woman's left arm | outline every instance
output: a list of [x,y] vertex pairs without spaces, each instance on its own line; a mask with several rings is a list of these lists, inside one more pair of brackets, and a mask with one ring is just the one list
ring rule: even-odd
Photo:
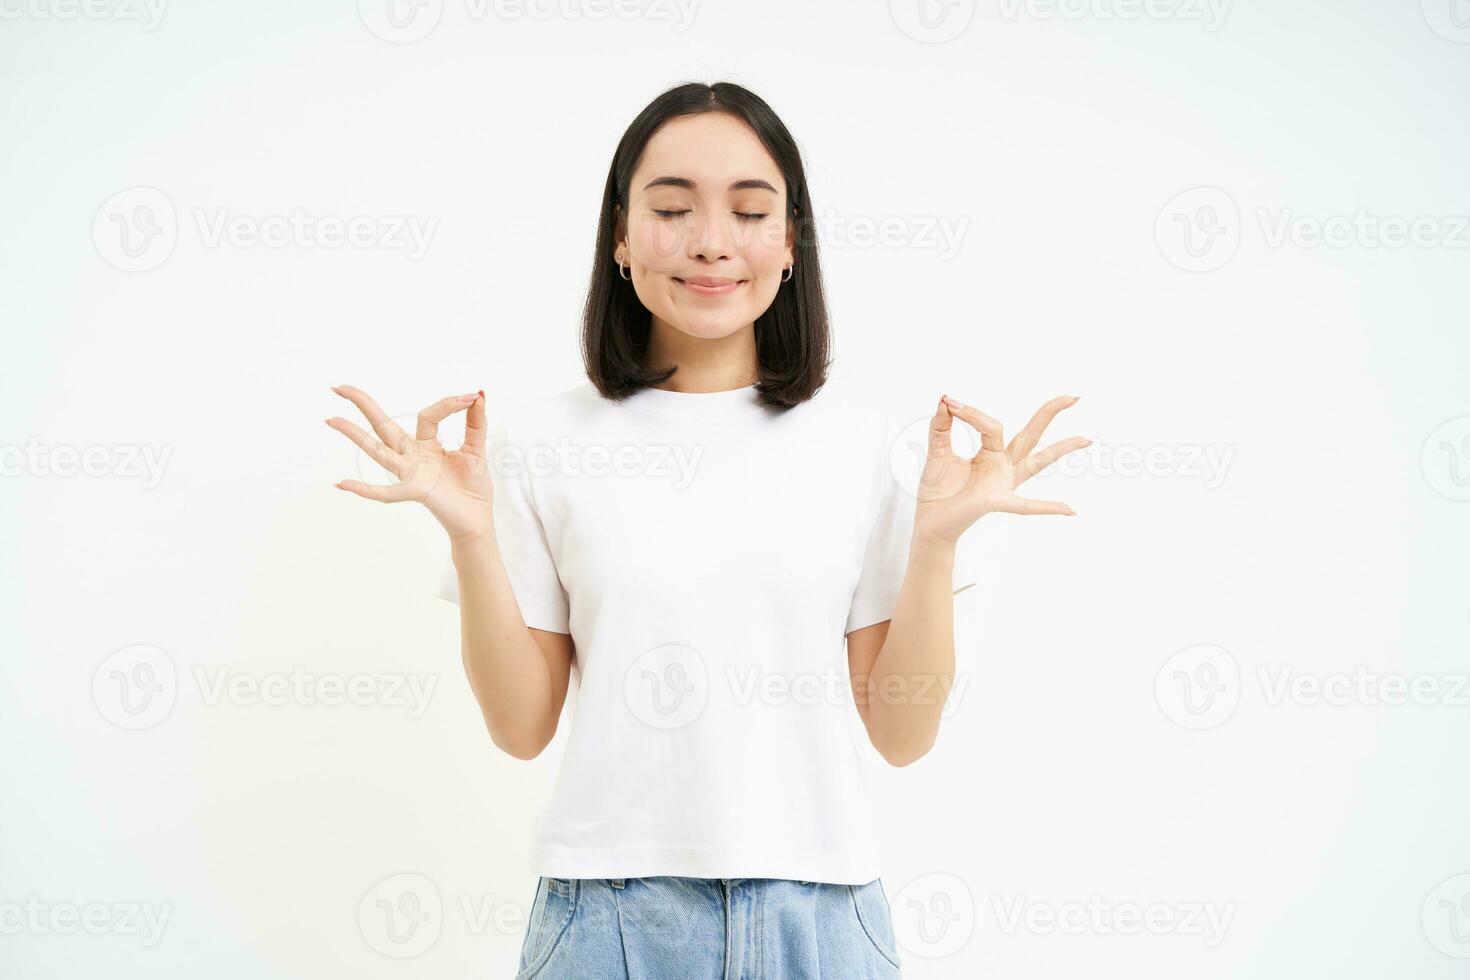
[[[1089,439],[1074,436],[1032,453],[1055,414],[1079,400],[1066,395],[1047,402],[1007,447],[1000,422],[945,395],[931,420],[926,460],[918,491],[908,562],[892,618],[848,633],[848,665],[858,710],[871,741],[886,761],[900,767],[924,756],[937,740],[940,718],[954,678],[953,581],[956,542],[962,533],[987,512],[1075,515],[1067,504],[1019,497],[1015,488],[1062,456],[1091,444]],[[952,418],[960,418],[979,431],[983,445],[972,459],[955,455],[952,445]]]

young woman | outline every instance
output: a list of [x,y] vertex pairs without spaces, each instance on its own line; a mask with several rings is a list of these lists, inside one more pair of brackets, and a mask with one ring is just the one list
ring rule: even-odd
[[[337,486],[375,501],[422,501],[450,534],[452,563],[444,594],[460,603],[464,666],[494,744],[519,759],[534,759],[555,735],[569,687],[576,699],[562,767],[536,836],[533,867],[540,876],[521,950],[518,980],[898,977],[900,964],[850,724],[854,711],[881,757],[901,767],[932,747],[954,670],[952,594],[976,580],[955,554],[958,537],[984,513],[1072,514],[1067,505],[1018,497],[1020,483],[1087,440],[1074,437],[1033,453],[1046,426],[1073,398],[1052,399],[1007,446],[999,422],[946,396],[935,405],[922,472],[909,488],[889,460],[894,433],[883,411],[824,392],[830,341],[806,180],[795,141],[766,103],[740,85],[683,84],[660,95],[632,122],[617,149],[607,178],[582,336],[588,383],[526,404],[498,423],[489,460],[484,392],[446,398],[424,409],[410,438],[361,389],[335,388],[369,419],[377,439],[339,417],[328,421],[400,479],[391,487],[346,480]],[[467,409],[464,445],[447,453],[435,437],[438,422]],[[983,448],[970,460],[950,447],[954,417],[979,430]]]

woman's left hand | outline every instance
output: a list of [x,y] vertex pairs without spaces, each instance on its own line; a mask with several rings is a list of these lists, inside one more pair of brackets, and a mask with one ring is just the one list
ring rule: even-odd
[[[1067,438],[1032,454],[1043,433],[1058,412],[1076,403],[1078,397],[1062,396],[1045,403],[1008,446],[1004,444],[1002,424],[974,408],[946,397],[942,398],[930,425],[927,457],[917,493],[915,531],[952,543],[982,515],[994,511],[1022,514],[1057,514],[1075,516],[1075,512],[1065,503],[1024,498],[1014,493],[1017,487],[1062,456],[1092,444],[1086,437]],[[982,447],[972,459],[956,455],[952,446],[952,418],[960,418],[981,434]]]

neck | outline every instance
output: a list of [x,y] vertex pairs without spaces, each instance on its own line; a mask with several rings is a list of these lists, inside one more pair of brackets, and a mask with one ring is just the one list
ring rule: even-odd
[[660,370],[676,366],[678,371],[660,386],[666,390],[694,393],[723,391],[745,387],[756,383],[759,379],[758,364],[753,323],[722,337],[712,338],[695,337],[674,328],[655,316],[652,321],[645,363],[651,368]]

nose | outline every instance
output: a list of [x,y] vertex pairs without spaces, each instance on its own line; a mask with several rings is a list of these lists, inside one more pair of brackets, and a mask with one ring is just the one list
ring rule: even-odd
[[706,209],[702,213],[698,213],[690,234],[689,247],[691,257],[712,261],[729,258],[732,247],[732,241],[726,215],[716,209]]

